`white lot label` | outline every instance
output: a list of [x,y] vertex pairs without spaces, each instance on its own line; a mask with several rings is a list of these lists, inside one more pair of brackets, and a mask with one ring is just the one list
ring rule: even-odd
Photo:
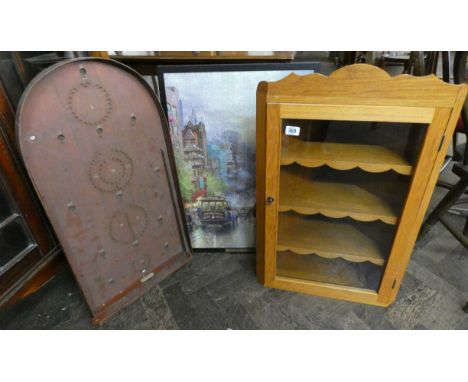
[[148,274],[141,278],[140,282],[143,283],[147,281],[153,277],[154,275],[154,273],[152,272]]
[[299,136],[300,134],[300,127],[294,126],[286,126],[286,127],[285,131],[286,135],[295,136]]

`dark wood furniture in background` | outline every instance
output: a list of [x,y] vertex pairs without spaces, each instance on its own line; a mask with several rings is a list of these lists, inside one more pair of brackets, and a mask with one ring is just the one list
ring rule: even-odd
[[146,55],[125,54],[124,52],[90,51],[89,56],[93,57],[108,58],[113,59],[131,67],[144,77],[148,76],[156,78],[158,71],[158,65],[193,65],[235,63],[249,63],[282,62],[293,61],[296,54],[296,51],[276,51],[269,54],[262,54],[258,52],[236,51],[202,51],[198,52],[178,51],[168,51],[144,52]]
[[25,88],[35,75],[50,65],[68,58],[84,55],[84,52],[0,52],[0,244],[0,309],[10,305],[40,288],[62,269],[67,266],[58,243],[24,169],[17,147],[15,128],[15,116],[17,106]]
[[118,60],[124,60],[133,58],[140,60],[147,60],[151,61],[156,60],[218,60],[228,60],[232,61],[245,60],[251,61],[266,60],[290,60],[294,59],[296,51],[149,51],[135,52],[113,51],[94,51],[89,54],[94,57],[109,58],[109,57]]
[[[26,295],[38,288],[49,279],[51,271],[58,266],[59,262],[51,262],[60,251],[58,244],[49,228],[48,223],[27,178],[17,152],[14,137],[14,109],[0,81],[0,306],[4,305],[17,297]],[[43,270],[49,265],[49,270]],[[33,277],[37,277],[32,283]]]

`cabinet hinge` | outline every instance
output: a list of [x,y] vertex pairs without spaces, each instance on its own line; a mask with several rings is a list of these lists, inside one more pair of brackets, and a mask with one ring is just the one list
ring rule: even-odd
[[441,149],[445,139],[445,135],[443,135],[440,142],[438,150],[438,153]]

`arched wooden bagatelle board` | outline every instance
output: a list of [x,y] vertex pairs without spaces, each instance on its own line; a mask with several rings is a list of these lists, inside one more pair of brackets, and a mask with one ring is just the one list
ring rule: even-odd
[[86,58],[61,63],[41,73],[27,88],[20,104],[17,120],[18,141],[24,161],[34,185],[97,322],[101,322],[190,260],[190,251],[178,201],[174,163],[162,109],[149,86],[137,73],[122,64],[109,60]]

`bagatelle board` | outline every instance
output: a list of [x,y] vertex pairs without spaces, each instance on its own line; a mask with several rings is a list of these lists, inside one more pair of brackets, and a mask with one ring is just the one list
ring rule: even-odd
[[189,261],[191,251],[181,213],[174,161],[164,115],[154,93],[140,76],[130,68],[112,60],[85,58],[60,63],[39,74],[27,88],[20,103],[17,121],[18,140],[25,165],[94,316],[94,322],[101,323]]

